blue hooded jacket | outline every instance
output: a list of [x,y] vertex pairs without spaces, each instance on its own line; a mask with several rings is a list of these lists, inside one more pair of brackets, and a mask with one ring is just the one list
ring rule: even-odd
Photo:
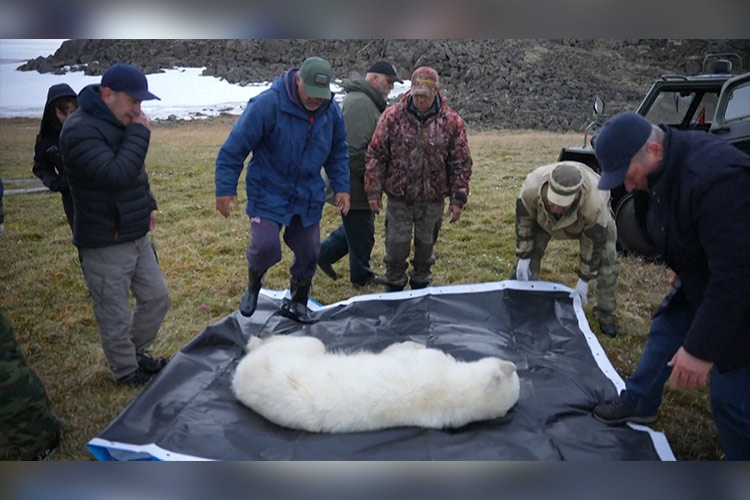
[[247,214],[252,217],[266,218],[287,226],[294,215],[299,215],[304,228],[316,223],[321,219],[325,198],[325,184],[320,172],[323,166],[335,193],[349,192],[348,146],[342,112],[334,100],[327,101],[311,115],[300,104],[295,80],[298,69],[292,69],[276,80],[270,88],[250,100],[245,110],[233,128],[217,156],[215,173],[216,197],[236,195],[237,184],[247,156],[253,152],[246,174]]

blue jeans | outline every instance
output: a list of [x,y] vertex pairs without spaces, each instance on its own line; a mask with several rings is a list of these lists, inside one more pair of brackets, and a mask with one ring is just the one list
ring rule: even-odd
[[347,215],[342,217],[342,224],[328,236],[326,240],[321,243],[320,252],[320,260],[327,263],[332,264],[349,254],[350,281],[354,284],[363,285],[375,275],[370,266],[371,253],[374,245],[374,214],[368,209],[351,209]]
[[712,371],[710,383],[712,413],[717,427],[719,438],[727,460],[750,460],[750,365],[721,374],[716,368]]
[[646,344],[638,366],[632,376],[625,381],[627,402],[641,415],[651,415],[656,414],[662,401],[663,389],[671,373],[671,369],[667,364],[682,345],[687,332],[693,320],[693,314],[685,302],[678,304],[674,304],[658,315],[652,320]]
[[[653,319],[644,351],[636,371],[625,383],[627,401],[639,415],[655,415],[662,400],[663,387],[671,373],[671,369],[667,364],[682,344],[693,319],[693,315],[686,302],[673,304]],[[750,460],[750,366],[746,366],[721,374],[715,367],[712,371],[710,381],[710,396],[713,415],[722,447],[727,460]]]

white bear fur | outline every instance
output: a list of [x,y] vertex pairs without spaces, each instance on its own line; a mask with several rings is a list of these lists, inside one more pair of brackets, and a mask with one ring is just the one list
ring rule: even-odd
[[382,352],[328,353],[321,341],[313,337],[279,335],[262,339],[253,336],[247,344],[247,353],[237,366],[233,381],[233,390],[239,401],[272,422],[285,427],[313,432],[339,433],[373,430],[399,426],[419,426],[427,428],[456,428],[473,421],[502,417],[519,399],[519,382],[515,364],[495,357],[488,357],[472,362],[458,361],[442,351],[409,341],[391,345]]

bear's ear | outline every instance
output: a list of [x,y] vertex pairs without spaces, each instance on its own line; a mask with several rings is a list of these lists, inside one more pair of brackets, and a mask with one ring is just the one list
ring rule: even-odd
[[245,348],[246,352],[250,352],[256,349],[262,345],[263,344],[263,340],[256,336],[251,336]]
[[501,371],[505,377],[510,377],[517,370],[516,366],[513,362],[501,360],[499,366]]

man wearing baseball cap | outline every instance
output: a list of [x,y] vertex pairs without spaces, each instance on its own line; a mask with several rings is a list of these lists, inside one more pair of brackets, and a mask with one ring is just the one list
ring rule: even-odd
[[[104,353],[112,373],[117,380],[128,385],[144,385],[167,364],[167,358],[154,359],[148,353],[171,303],[149,234],[155,228],[157,204],[150,188],[145,162],[150,140],[149,120],[140,108],[141,100],[159,99],[149,91],[146,77],[139,69],[127,64],[115,64],[103,75],[101,83],[86,86],[78,96],[79,109],[64,122],[60,137],[60,146],[75,206],[73,243],[77,246],[86,283],[90,293]],[[135,298],[135,310],[131,311],[129,300],[131,290]]]
[[709,374],[712,412],[726,459],[750,460],[750,295],[750,156],[715,136],[701,131],[688,131],[653,125],[639,114],[628,112],[613,116],[600,131],[595,143],[596,155],[602,170],[600,189],[611,189],[623,184],[627,192],[636,189],[648,192],[647,230],[662,260],[672,271],[672,290],[654,316],[640,363],[625,384],[626,388],[615,400],[594,407],[593,416],[609,424],[656,421],[664,384],[668,381],[671,388],[693,390],[706,385]]
[[348,214],[342,216],[342,224],[330,234],[326,240],[322,242],[318,264],[320,269],[332,279],[336,280],[338,275],[331,265],[348,254],[349,260],[350,281],[357,287],[385,284],[384,278],[375,275],[370,265],[371,252],[374,245],[374,214],[370,209],[364,187],[365,157],[366,151],[376,125],[381,114],[386,107],[386,100],[396,81],[403,83],[398,77],[395,67],[389,61],[381,60],[369,66],[365,78],[354,78],[343,86],[346,93],[342,108],[349,150],[349,161],[351,192],[351,208]]
[[516,204],[516,267],[511,273],[511,278],[525,281],[538,279],[542,257],[550,239],[565,240],[578,240],[580,245],[579,277],[575,290],[584,305],[588,303],[588,282],[596,279],[596,302],[594,313],[602,332],[609,337],[615,337],[617,333],[615,323],[616,291],[620,265],[616,250],[617,231],[609,203],[609,192],[598,190],[599,176],[585,164],[567,161],[539,167],[528,174],[521,188]]
[[270,88],[250,100],[218,154],[215,167],[216,208],[225,217],[230,216],[231,204],[237,201],[237,184],[247,157],[253,153],[246,172],[247,213],[250,218],[250,245],[247,251],[248,271],[248,287],[240,302],[240,314],[250,317],[255,311],[265,272],[282,259],[279,233],[284,228],[284,241],[295,255],[290,270],[290,298],[285,298],[279,314],[300,322],[313,322],[307,303],[320,252],[320,221],[325,200],[325,183],[320,173],[323,167],[335,193],[336,206],[344,216],[349,210],[349,184],[348,151],[344,121],[338,105],[332,98],[330,87],[334,77],[330,63],[319,57],[310,57],[298,68],[292,68],[275,81]]
[[411,81],[411,90],[398,102],[385,111],[378,122],[366,154],[365,187],[370,208],[376,215],[382,208],[382,193],[387,193],[385,258],[387,291],[401,291],[407,284],[408,259],[414,237],[414,253],[408,279],[412,289],[425,288],[433,282],[431,267],[435,261],[433,250],[441,226],[446,197],[449,201],[448,211],[451,223],[459,220],[464,205],[467,201],[473,165],[463,119],[449,107],[439,87],[438,73],[432,67],[422,66],[413,71]]

